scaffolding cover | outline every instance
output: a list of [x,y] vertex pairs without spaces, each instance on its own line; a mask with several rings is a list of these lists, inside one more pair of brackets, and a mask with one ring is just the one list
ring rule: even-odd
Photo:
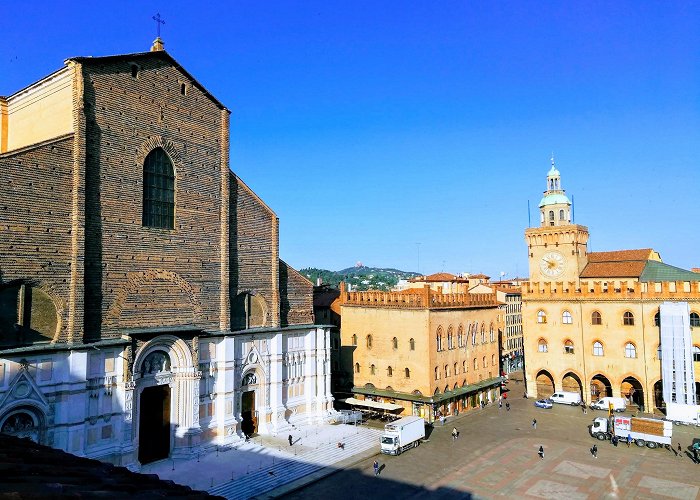
[[692,405],[696,404],[693,360],[692,359],[692,343],[689,319],[689,306],[687,302],[663,302],[660,306],[661,351],[662,357],[661,363],[663,386],[663,397],[665,402]]

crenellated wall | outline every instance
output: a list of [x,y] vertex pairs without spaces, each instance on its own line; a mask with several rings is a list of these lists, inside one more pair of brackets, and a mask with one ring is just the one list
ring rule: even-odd
[[339,298],[341,305],[352,306],[398,308],[425,308],[429,309],[458,308],[475,308],[499,305],[495,292],[490,294],[472,294],[468,293],[460,294],[443,294],[440,289],[434,291],[427,285],[421,289],[411,289],[401,292],[368,291],[346,292],[345,284],[341,282],[341,292]]
[[578,289],[575,282],[525,282],[522,287],[523,298],[529,300],[634,300],[685,300],[700,299],[700,281],[692,282],[688,281],[666,282],[641,282],[634,280],[611,280],[609,281],[581,281]]

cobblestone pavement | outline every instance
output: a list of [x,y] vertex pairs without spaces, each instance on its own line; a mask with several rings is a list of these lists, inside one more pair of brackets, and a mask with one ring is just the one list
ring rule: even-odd
[[[642,448],[597,441],[588,434],[588,427],[595,416],[606,416],[605,412],[589,411],[584,415],[580,408],[557,405],[551,410],[536,409],[533,405],[534,400],[510,397],[511,410],[499,409],[494,405],[462,415],[433,430],[426,443],[397,457],[378,456],[383,468],[378,478],[374,476],[371,457],[292,493],[284,495],[285,499],[331,498],[340,494],[345,498],[471,498],[565,498],[569,500],[609,498],[632,499],[665,498],[694,499],[700,496],[700,465],[693,463],[688,448],[694,438],[700,438],[700,427],[674,426],[673,446],[682,443],[684,454],[678,457],[673,450]],[[454,442],[449,434],[455,425],[461,436]],[[598,444],[598,459],[590,455],[590,446]],[[521,385],[511,383],[514,393],[522,394]],[[537,452],[541,445],[544,449],[544,459],[540,459]],[[531,424],[533,418],[537,419],[536,430]]]

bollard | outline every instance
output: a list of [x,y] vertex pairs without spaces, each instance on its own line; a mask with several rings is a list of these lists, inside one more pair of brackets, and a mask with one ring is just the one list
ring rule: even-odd
[[172,463],[172,471],[176,470],[175,469],[175,463],[173,458]]

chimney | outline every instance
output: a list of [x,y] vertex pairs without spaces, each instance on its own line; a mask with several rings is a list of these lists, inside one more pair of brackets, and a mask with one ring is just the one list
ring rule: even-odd
[[321,277],[317,277],[316,284],[316,286],[321,286],[323,282]]
[[150,47],[150,51],[163,51],[164,49],[164,45],[163,40],[159,37],[157,37],[153,42],[153,44],[151,48]]

